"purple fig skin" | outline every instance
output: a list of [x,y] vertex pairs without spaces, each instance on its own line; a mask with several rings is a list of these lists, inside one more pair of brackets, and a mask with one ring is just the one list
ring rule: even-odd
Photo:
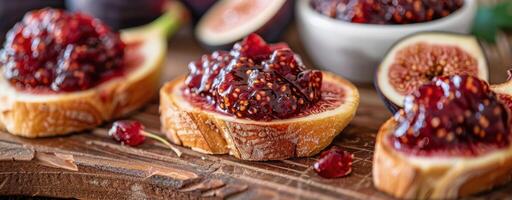
[[[374,82],[374,86],[378,95],[379,95],[385,105],[389,111],[393,114],[394,114],[403,108],[390,100],[384,95],[384,91],[381,90],[381,88],[378,83],[379,83],[378,78],[378,74],[380,70],[378,67],[376,71],[375,69]],[[412,34],[401,39],[393,44],[388,50],[385,57],[388,55],[391,50],[403,40],[407,39],[414,36],[418,34],[431,33],[439,33],[452,35],[461,36],[465,36],[464,34],[454,33],[442,31],[428,31],[424,32],[421,32],[413,34]],[[484,58],[485,66],[489,66],[488,64],[489,62],[487,57]],[[377,66],[380,67],[380,65]]]
[[47,7],[58,8],[64,8],[65,4],[64,0],[25,0],[21,1],[11,0],[0,0],[0,43],[3,43],[7,31],[11,29],[16,23],[22,19],[26,12],[33,10]]
[[[374,76],[374,80],[373,85],[378,95],[383,102],[385,106],[393,115],[401,109],[401,107],[394,103],[386,97],[380,87],[378,79],[378,74],[380,70],[381,69],[376,69],[375,72]],[[398,42],[397,42],[390,48],[386,54],[386,56],[397,43],[398,45]],[[379,65],[378,65],[379,67],[381,66]]]
[[378,85],[376,81],[375,82],[374,86],[378,95],[381,99],[386,107],[393,115],[401,109],[402,107],[399,106],[392,102],[387,98],[384,96]]
[[196,24],[199,20],[208,10],[210,8],[219,0],[180,0],[189,10],[194,24]]
[[165,0],[131,0],[128,2],[124,0],[66,0],[66,4],[69,10],[74,11],[79,11],[84,12],[98,18],[110,26],[113,30],[118,30],[131,27],[138,26],[151,22],[160,16],[164,10]]
[[[276,14],[267,22],[263,26],[253,32],[260,35],[266,42],[271,43],[275,43],[279,42],[282,35],[289,25],[293,19],[294,14],[294,10],[295,0],[286,0],[286,1]],[[227,50],[231,49],[234,44],[235,43],[240,40],[247,36],[248,34],[238,38],[233,38],[233,41],[231,43],[219,45],[211,45],[201,42],[203,41],[198,40],[203,48],[211,52],[218,50]]]

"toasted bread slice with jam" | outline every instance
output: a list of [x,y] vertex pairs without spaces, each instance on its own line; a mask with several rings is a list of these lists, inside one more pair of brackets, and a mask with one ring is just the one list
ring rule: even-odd
[[[205,110],[193,105],[187,101],[183,91],[185,76],[178,78],[164,85],[160,92],[160,106],[162,130],[168,137],[173,142],[193,149],[200,152],[212,154],[229,154],[244,160],[278,160],[293,157],[302,157],[314,155],[330,144],[334,138],[344,129],[354,116],[359,103],[359,94],[356,88],[349,82],[331,73],[323,72],[323,88],[322,100],[316,103],[321,105],[313,105],[307,114],[303,114],[289,119],[266,121],[257,121],[237,118],[214,111]],[[323,90],[327,87],[335,87],[343,94],[335,94],[331,97]]]

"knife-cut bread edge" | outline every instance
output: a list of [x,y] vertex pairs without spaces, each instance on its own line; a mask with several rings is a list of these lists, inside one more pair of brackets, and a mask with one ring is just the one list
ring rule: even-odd
[[244,160],[278,160],[293,157],[301,157],[314,155],[330,144],[334,138],[344,129],[354,116],[359,103],[359,94],[355,86],[340,77],[324,72],[324,83],[327,81],[343,88],[345,96],[342,103],[339,107],[316,114],[312,114],[304,117],[264,122],[236,118],[209,111],[202,110],[189,104],[182,96],[182,89],[185,77],[178,78],[164,85],[160,92],[160,106],[162,130],[167,136],[173,142],[203,153],[214,154],[229,154]]
[[139,34],[121,34],[122,39],[128,44],[137,43],[137,56],[142,56],[141,64],[124,76],[110,80],[93,88],[83,91],[53,94],[37,94],[17,91],[0,74],[0,121],[0,128],[12,134],[31,138],[62,135],[89,129],[96,127],[106,121],[123,116],[137,109],[149,101],[157,94],[160,82],[160,76],[163,62],[165,58],[166,44],[162,37],[149,37]]
[[377,138],[373,163],[373,181],[376,188],[398,198],[409,199],[451,199],[466,196],[487,190],[510,181],[512,174],[512,147],[509,147],[473,157],[449,157],[445,158],[435,157],[419,157],[396,151],[386,137],[393,132],[396,123],[393,119],[389,119],[380,129]]

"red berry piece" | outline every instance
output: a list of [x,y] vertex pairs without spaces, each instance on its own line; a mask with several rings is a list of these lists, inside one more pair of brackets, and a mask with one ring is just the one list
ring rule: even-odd
[[113,125],[109,131],[108,134],[114,139],[119,142],[120,142],[125,145],[133,146],[137,146],[141,144],[145,141],[145,137],[142,133],[143,129],[143,125],[139,122],[138,121],[126,120],[121,120],[113,123]]
[[314,169],[317,173],[319,175],[325,178],[336,178],[346,176],[351,173],[352,170],[353,154],[346,151],[334,145],[332,148],[321,153],[319,160],[314,164]]
[[178,158],[183,154],[180,150],[163,138],[153,133],[148,132],[144,130],[144,126],[140,122],[131,120],[121,120],[113,123],[111,128],[108,133],[112,138],[124,145],[128,145],[134,147],[144,143],[146,136],[159,142],[165,145],[177,154]]

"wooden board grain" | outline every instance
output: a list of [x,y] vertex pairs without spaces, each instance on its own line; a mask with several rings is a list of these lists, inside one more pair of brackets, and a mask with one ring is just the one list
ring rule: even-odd
[[[369,199],[384,200],[392,198],[379,192],[373,187],[371,169],[375,135],[380,125],[391,115],[383,105],[372,87],[367,85],[359,85],[361,96],[361,103],[355,118],[333,143],[355,154],[354,170],[348,177],[335,179],[324,179],[316,175],[312,167],[317,157],[293,159],[281,161],[263,162],[240,161],[227,155],[205,155],[180,147],[184,154],[180,158],[164,146],[151,140],[136,148],[121,146],[108,137],[107,130],[108,124],[94,130],[69,136],[39,139],[28,139],[12,136],[6,133],[0,133],[0,194],[7,195],[49,196],[54,197],[96,199],[110,198],[115,199],[214,199],[222,198],[243,199]],[[186,72],[186,64],[203,53],[199,46],[194,42],[189,31],[185,30],[177,35],[170,43],[170,50],[164,78],[166,80]],[[140,120],[151,132],[158,132],[160,127],[157,102],[153,102],[132,115],[131,119]],[[486,193],[477,195],[469,199],[504,199],[512,197],[512,183]],[[295,29],[291,28],[286,38],[293,48],[303,53]],[[304,62],[312,66],[306,57]]]

